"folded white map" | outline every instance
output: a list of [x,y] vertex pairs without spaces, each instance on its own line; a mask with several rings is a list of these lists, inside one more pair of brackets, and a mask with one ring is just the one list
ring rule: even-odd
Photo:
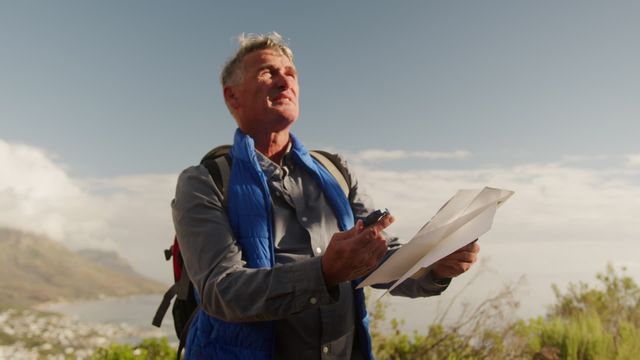
[[388,290],[389,292],[409,277],[416,275],[421,269],[426,268],[483,235],[491,228],[496,209],[513,195],[513,191],[486,187],[482,189],[466,190],[459,190],[418,232],[409,242],[405,244],[362,282],[359,287],[383,283],[387,283],[397,280]]

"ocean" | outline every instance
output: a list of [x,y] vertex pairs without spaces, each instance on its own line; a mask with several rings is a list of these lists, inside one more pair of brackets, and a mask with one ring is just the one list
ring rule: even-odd
[[178,342],[175,332],[170,307],[160,329],[150,324],[163,295],[161,294],[152,294],[148,295],[139,295],[117,298],[108,298],[51,304],[38,307],[43,310],[54,312],[69,316],[76,319],[81,322],[92,323],[102,323],[125,324],[132,326],[139,330],[142,336],[149,334],[156,336],[167,336],[171,344]]

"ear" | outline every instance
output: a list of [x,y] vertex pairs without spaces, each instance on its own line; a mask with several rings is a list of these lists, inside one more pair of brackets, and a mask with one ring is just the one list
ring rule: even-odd
[[223,88],[223,93],[225,101],[228,107],[235,110],[239,108],[240,104],[240,102],[232,86],[228,85]]

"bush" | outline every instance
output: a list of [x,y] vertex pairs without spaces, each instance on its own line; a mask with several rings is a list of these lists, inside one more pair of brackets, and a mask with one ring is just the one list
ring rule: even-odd
[[545,359],[549,360],[570,359],[637,359],[640,353],[640,288],[632,278],[608,265],[605,272],[597,275],[598,285],[592,286],[586,283],[570,284],[566,292],[562,292],[557,286],[553,286],[556,299],[547,316],[530,319],[526,321],[514,319],[504,315],[512,314],[517,306],[514,295],[515,288],[506,287],[502,292],[484,302],[474,310],[460,317],[458,321],[446,326],[442,323],[445,316],[439,316],[437,322],[429,327],[426,336],[415,332],[410,336],[401,332],[399,321],[391,320],[391,333],[383,333],[380,326],[384,319],[385,305],[377,302],[372,313],[372,332],[374,351],[378,360],[395,359]]
[[[411,335],[403,334],[401,327],[402,323],[395,319],[391,320],[391,332],[382,331],[387,304],[379,301],[371,306],[371,329],[374,353],[377,360],[406,359],[418,360],[445,359],[453,360],[462,359],[500,359],[513,358],[517,356],[513,349],[520,351],[521,347],[513,345],[521,340],[514,337],[513,329],[515,325],[511,315],[519,305],[515,298],[516,286],[506,286],[503,290],[484,301],[475,308],[465,310],[452,324],[445,326],[444,322],[451,305],[438,317],[435,323],[428,327],[426,335],[414,331]],[[461,293],[454,297],[454,303]]]
[[569,320],[556,317],[545,319],[541,318],[530,320],[522,333],[529,341],[524,353],[533,357],[539,356],[545,352],[552,352],[561,359],[607,359],[616,352],[612,336],[605,330],[601,319],[595,314]]
[[144,339],[139,345],[135,346],[120,344],[113,344],[106,348],[101,348],[97,349],[92,358],[92,360],[172,360],[176,358],[176,350],[169,345],[167,338],[157,339]]

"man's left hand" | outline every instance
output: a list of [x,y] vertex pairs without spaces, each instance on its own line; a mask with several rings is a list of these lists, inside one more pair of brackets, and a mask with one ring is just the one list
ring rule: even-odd
[[453,278],[467,271],[476,261],[480,248],[476,240],[443,258],[434,264],[432,269],[433,275],[437,278]]

